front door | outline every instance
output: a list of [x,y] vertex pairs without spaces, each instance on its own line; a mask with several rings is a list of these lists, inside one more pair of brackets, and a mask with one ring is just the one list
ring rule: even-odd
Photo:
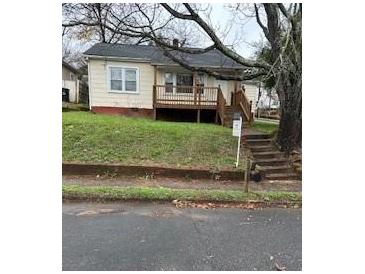
[[179,93],[192,93],[193,80],[193,76],[190,74],[185,74],[177,73],[176,76],[176,84],[177,88],[176,92]]

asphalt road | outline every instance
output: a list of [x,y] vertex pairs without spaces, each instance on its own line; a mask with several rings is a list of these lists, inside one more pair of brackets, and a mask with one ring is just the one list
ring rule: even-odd
[[302,270],[302,226],[300,209],[268,209],[256,210],[230,209],[200,209],[192,208],[178,209],[169,204],[149,203],[136,203],[101,204],[93,203],[63,203],[63,270],[276,270],[275,264],[288,270]]

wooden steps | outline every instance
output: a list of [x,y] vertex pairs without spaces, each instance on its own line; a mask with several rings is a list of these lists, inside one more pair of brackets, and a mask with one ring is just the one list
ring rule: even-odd
[[[239,111],[237,107],[233,106],[231,106],[227,105],[226,107],[225,105],[225,109],[223,125],[226,127],[228,127],[232,128],[233,126],[233,116],[235,112],[240,112],[242,117],[244,117],[240,111]],[[243,120],[243,128],[245,128],[249,127],[249,124],[246,122],[248,121]]]

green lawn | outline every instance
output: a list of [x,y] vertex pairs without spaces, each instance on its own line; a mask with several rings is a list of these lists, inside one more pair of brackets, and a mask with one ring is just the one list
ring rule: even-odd
[[[233,169],[236,155],[237,138],[232,137],[232,129],[212,124],[205,124],[155,121],[148,119],[101,115],[87,112],[63,112],[63,136],[62,153],[63,161],[70,162],[99,163],[119,163],[123,164],[156,165],[178,167],[202,167],[214,169]],[[241,163],[240,168],[244,169]]]
[[190,189],[174,189],[161,187],[157,188],[141,187],[130,187],[96,186],[88,187],[76,185],[64,185],[62,188],[63,197],[67,199],[79,199],[122,200],[128,200],[132,199],[137,200],[172,200],[177,199],[181,200],[200,201],[240,202],[255,201],[262,201],[273,202],[278,201],[295,202],[293,203],[301,202],[301,193],[285,192],[254,192],[244,193],[243,191],[229,190],[212,190]]
[[277,124],[270,123],[258,121],[255,121],[252,126],[252,128],[256,129],[265,133],[270,133],[270,134],[277,130],[279,125]]

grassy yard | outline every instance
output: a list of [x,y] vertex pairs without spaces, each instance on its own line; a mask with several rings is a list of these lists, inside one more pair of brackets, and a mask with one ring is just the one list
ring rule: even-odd
[[156,121],[147,119],[116,116],[97,115],[87,112],[63,112],[63,161],[70,162],[97,163],[112,163],[167,166],[178,167],[201,167],[215,169],[233,169],[236,154],[237,138],[232,137],[232,129],[211,124],[183,123]]
[[267,122],[255,121],[252,126],[252,128],[256,129],[265,133],[272,133],[278,129],[278,124],[268,123]]

